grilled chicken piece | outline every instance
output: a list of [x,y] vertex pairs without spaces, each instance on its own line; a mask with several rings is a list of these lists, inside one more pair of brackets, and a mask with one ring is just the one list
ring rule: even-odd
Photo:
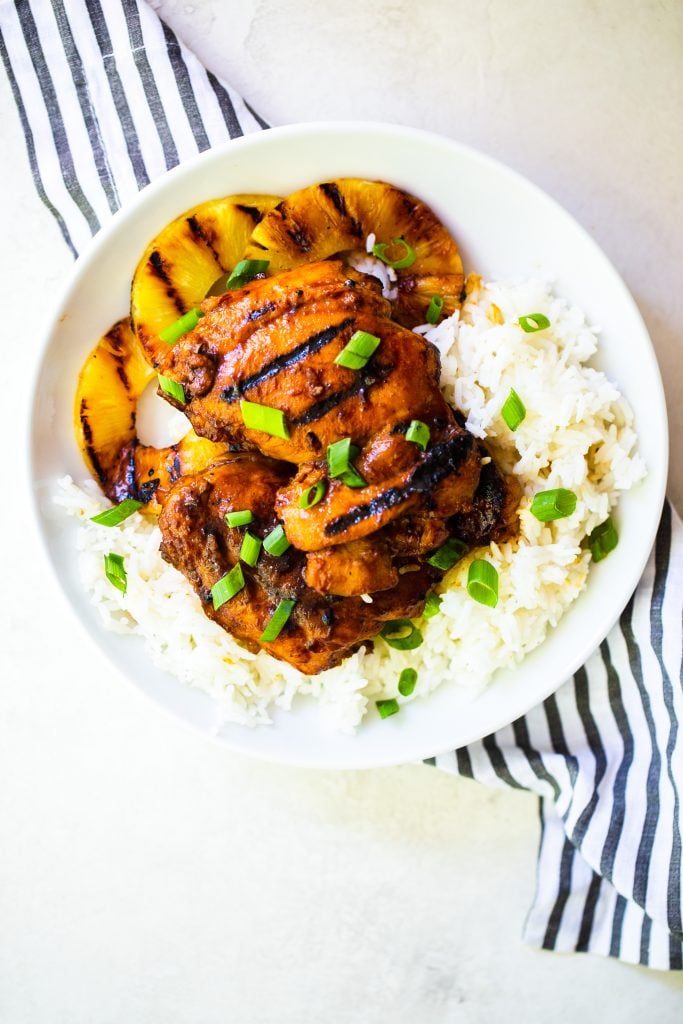
[[337,480],[329,481],[323,500],[311,507],[302,509],[299,499],[306,489],[327,478],[325,464],[304,465],[293,479],[277,494],[276,508],[284,523],[288,538],[301,550],[314,551],[366,537],[407,513],[427,509],[444,519],[469,506],[479,478],[480,458],[474,438],[453,423],[431,442],[425,453],[402,437],[395,438],[396,444],[410,450],[412,461],[406,466],[399,460],[398,467],[392,471],[385,465],[386,475],[378,480],[369,469],[372,465],[372,444],[367,459],[362,452],[355,464],[368,484],[363,488],[352,488]]
[[[450,519],[449,526],[451,533],[473,547],[488,544],[492,541],[499,543],[515,538],[519,530],[518,508],[521,496],[521,489],[519,483],[515,477],[502,474],[493,460],[482,467],[479,484],[472,500],[472,506],[467,511],[457,514]],[[484,456],[489,455],[482,444],[479,448]]]
[[[390,310],[375,279],[335,262],[322,262],[271,278],[256,281],[203,304],[206,313],[194,331],[187,334],[168,352],[161,371],[183,385],[187,402],[177,406],[187,413],[197,433],[215,440],[223,439],[296,464],[324,457],[326,446],[352,429],[361,431],[361,444],[377,429],[363,414],[370,403],[386,416],[394,400],[407,406],[416,381],[436,365],[436,350],[420,338],[386,320]],[[370,332],[382,330],[382,344],[364,370],[355,371],[334,364],[335,358],[358,329]],[[240,399],[282,410],[287,421],[289,438],[276,437],[244,426]],[[388,376],[397,377],[389,391],[385,386]],[[402,373],[393,374],[399,362]]]
[[269,260],[271,274],[351,251],[365,251],[367,236],[374,234],[377,242],[389,244],[386,255],[396,261],[406,254],[403,246],[390,246],[395,239],[404,239],[415,251],[415,261],[408,267],[396,269],[398,297],[393,305],[392,318],[409,327],[424,323],[426,311],[434,294],[444,299],[443,315],[451,315],[459,307],[463,281],[462,264],[455,241],[429,207],[420,200],[390,184],[353,178],[342,178],[308,187],[293,193],[268,212],[254,230],[246,251],[247,258]]
[[[226,513],[249,508],[255,517],[248,530],[255,536],[263,537],[277,524],[273,514],[274,496],[284,480],[288,467],[250,454],[230,455],[225,462],[205,472],[179,480],[170,491],[159,520],[162,536],[161,555],[186,576],[201,599],[204,611],[253,652],[261,648],[308,674],[315,674],[337,664],[377,634],[387,620],[421,615],[427,590],[440,578],[440,572],[425,565],[420,571],[400,576],[395,586],[377,595],[369,605],[357,597],[329,597],[312,590],[304,580],[305,556],[292,547],[277,559],[263,550],[255,568],[242,564],[246,587],[215,611],[210,590],[238,561],[244,529],[227,527]],[[287,623],[274,643],[260,643],[259,638],[281,599],[293,599],[297,602]]]
[[155,367],[167,352],[168,346],[158,338],[159,333],[203,300],[217,280],[232,270],[240,259],[250,234],[265,213],[279,202],[279,197],[260,195],[236,195],[205,202],[187,211],[167,225],[146,248],[134,275],[131,296],[131,316],[134,329],[150,364]]
[[353,541],[307,554],[304,572],[304,580],[309,587],[321,593],[342,596],[357,596],[390,589],[396,586],[400,579],[398,569],[393,565],[391,555],[386,542],[379,538],[373,538]]
[[[161,371],[183,385],[187,402],[182,406],[199,434],[243,447],[257,446],[264,454],[303,465],[298,475],[280,494],[277,505],[291,541],[302,550],[311,551],[365,537],[407,511],[427,508],[446,518],[469,502],[478,482],[480,458],[472,437],[457,424],[439,389],[439,355],[433,344],[387,319],[389,308],[374,279],[333,262],[321,262],[254,283],[205,304],[206,314],[194,331],[182,337],[167,356]],[[332,480],[323,501],[312,509],[302,509],[298,501],[304,489],[323,477],[327,445],[348,436],[362,449],[357,465],[368,486],[358,490]],[[243,399],[284,412],[288,437],[280,437],[245,427],[239,399]],[[379,347],[362,370],[352,370],[334,362],[350,337],[358,328],[381,338]],[[413,418],[430,425],[430,444],[426,453],[403,436]]]

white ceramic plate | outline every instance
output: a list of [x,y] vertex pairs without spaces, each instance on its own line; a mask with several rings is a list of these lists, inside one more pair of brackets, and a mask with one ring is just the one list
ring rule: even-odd
[[336,122],[274,129],[235,141],[196,158],[145,188],[136,201],[113,217],[77,263],[47,331],[34,394],[31,447],[33,484],[40,526],[53,567],[78,618],[123,675],[166,708],[209,735],[216,721],[211,700],[154,668],[138,640],[105,632],[78,579],[74,549],[76,523],[55,515],[51,499],[56,479],[68,473],[80,480],[85,474],[72,427],[72,402],[79,368],[89,350],[112,323],[127,313],[131,277],[146,243],[171,219],[202,200],[240,192],[285,194],[308,184],[333,177],[356,176],[390,181],[425,200],[456,236],[466,268],[489,278],[551,274],[559,294],[586,310],[589,320],[602,328],[602,349],[597,365],[613,376],[634,408],[641,449],[649,470],[646,480],[624,496],[619,507],[620,543],[614,554],[591,570],[588,586],[544,644],[515,669],[500,673],[485,692],[463,709],[455,683],[411,704],[407,713],[382,721],[373,713],[354,736],[332,733],[311,701],[301,700],[290,713],[279,713],[270,728],[224,727],[219,738],[235,749],[269,759],[303,765],[356,768],[406,762],[460,746],[509,723],[549,695],[583,663],[612,627],[637,584],[653,541],[663,500],[667,466],[668,433],[661,380],[649,337],[632,298],[607,258],[579,225],[542,191],[499,163],[450,140],[395,126]]

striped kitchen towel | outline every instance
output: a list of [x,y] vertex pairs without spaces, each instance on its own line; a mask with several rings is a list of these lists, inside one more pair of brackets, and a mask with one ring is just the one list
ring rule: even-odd
[[[683,967],[681,863],[681,790],[683,786],[683,695],[681,683],[683,584],[683,526],[667,502],[653,552],[640,585],[614,629],[584,667],[544,704],[487,739],[431,761],[443,768],[484,783],[531,790],[540,796],[541,836],[537,890],[525,927],[526,940],[542,948],[596,952],[666,970]],[[142,0],[0,0],[0,47],[24,131],[31,171],[39,196],[56,219],[69,248],[75,256],[107,217],[153,178],[196,152],[267,125],[227,84],[206,70]]]

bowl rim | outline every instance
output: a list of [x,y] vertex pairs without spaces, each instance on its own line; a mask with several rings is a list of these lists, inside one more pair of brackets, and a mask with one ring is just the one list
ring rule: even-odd
[[[648,474],[656,473],[656,490],[652,503],[653,511],[641,557],[634,561],[617,611],[606,630],[601,628],[602,640],[618,620],[639,581],[653,545],[665,499],[669,454],[669,434],[663,385],[652,340],[640,312],[621,275],[588,231],[555,199],[534,182],[507,164],[469,145],[433,132],[391,123],[360,120],[311,121],[272,128],[235,138],[189,158],[151,181],[137,195],[115,212],[85,246],[68,272],[44,319],[33,354],[25,434],[25,486],[30,496],[31,519],[40,539],[43,556],[74,619],[93,645],[132,689],[196,734],[243,753],[281,763],[309,767],[355,769],[389,766],[453,751],[453,743],[428,750],[417,740],[406,744],[405,754],[369,757],[352,764],[345,760],[321,762],[304,751],[271,754],[251,749],[248,739],[253,730],[237,726],[244,738],[214,734],[162,702],[133,679],[88,629],[85,621],[61,583],[42,516],[36,486],[36,431],[38,389],[52,341],[75,293],[97,257],[126,222],[131,219],[158,194],[172,190],[180,179],[193,176],[204,163],[221,160],[244,149],[319,135],[346,136],[350,133],[359,137],[378,134],[409,143],[433,145],[499,171],[514,179],[571,223],[573,227],[609,271],[632,318],[638,322],[656,372],[659,411],[663,412],[661,459],[656,467],[648,467]],[[506,710],[482,733],[475,728],[469,738],[457,742],[458,748],[497,731],[555,693],[563,683],[553,680],[541,698],[536,690],[530,700],[522,700],[512,720]],[[586,661],[597,645],[581,645],[561,678],[566,681]]]

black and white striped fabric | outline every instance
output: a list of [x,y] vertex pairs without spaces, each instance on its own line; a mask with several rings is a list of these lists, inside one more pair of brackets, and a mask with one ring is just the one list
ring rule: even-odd
[[[640,585],[615,628],[581,671],[541,706],[495,735],[431,762],[440,767],[484,783],[531,790],[540,796],[541,836],[537,890],[525,927],[526,941],[546,949],[589,951],[661,969],[680,969],[683,965],[681,862],[681,791],[683,787],[683,696],[681,677],[683,586],[683,526],[667,502],[653,552]],[[107,217],[153,178],[200,150],[267,125],[228,85],[206,70],[142,0],[0,0],[0,47],[25,134],[31,171],[39,195],[56,219],[67,244],[75,256]]]

